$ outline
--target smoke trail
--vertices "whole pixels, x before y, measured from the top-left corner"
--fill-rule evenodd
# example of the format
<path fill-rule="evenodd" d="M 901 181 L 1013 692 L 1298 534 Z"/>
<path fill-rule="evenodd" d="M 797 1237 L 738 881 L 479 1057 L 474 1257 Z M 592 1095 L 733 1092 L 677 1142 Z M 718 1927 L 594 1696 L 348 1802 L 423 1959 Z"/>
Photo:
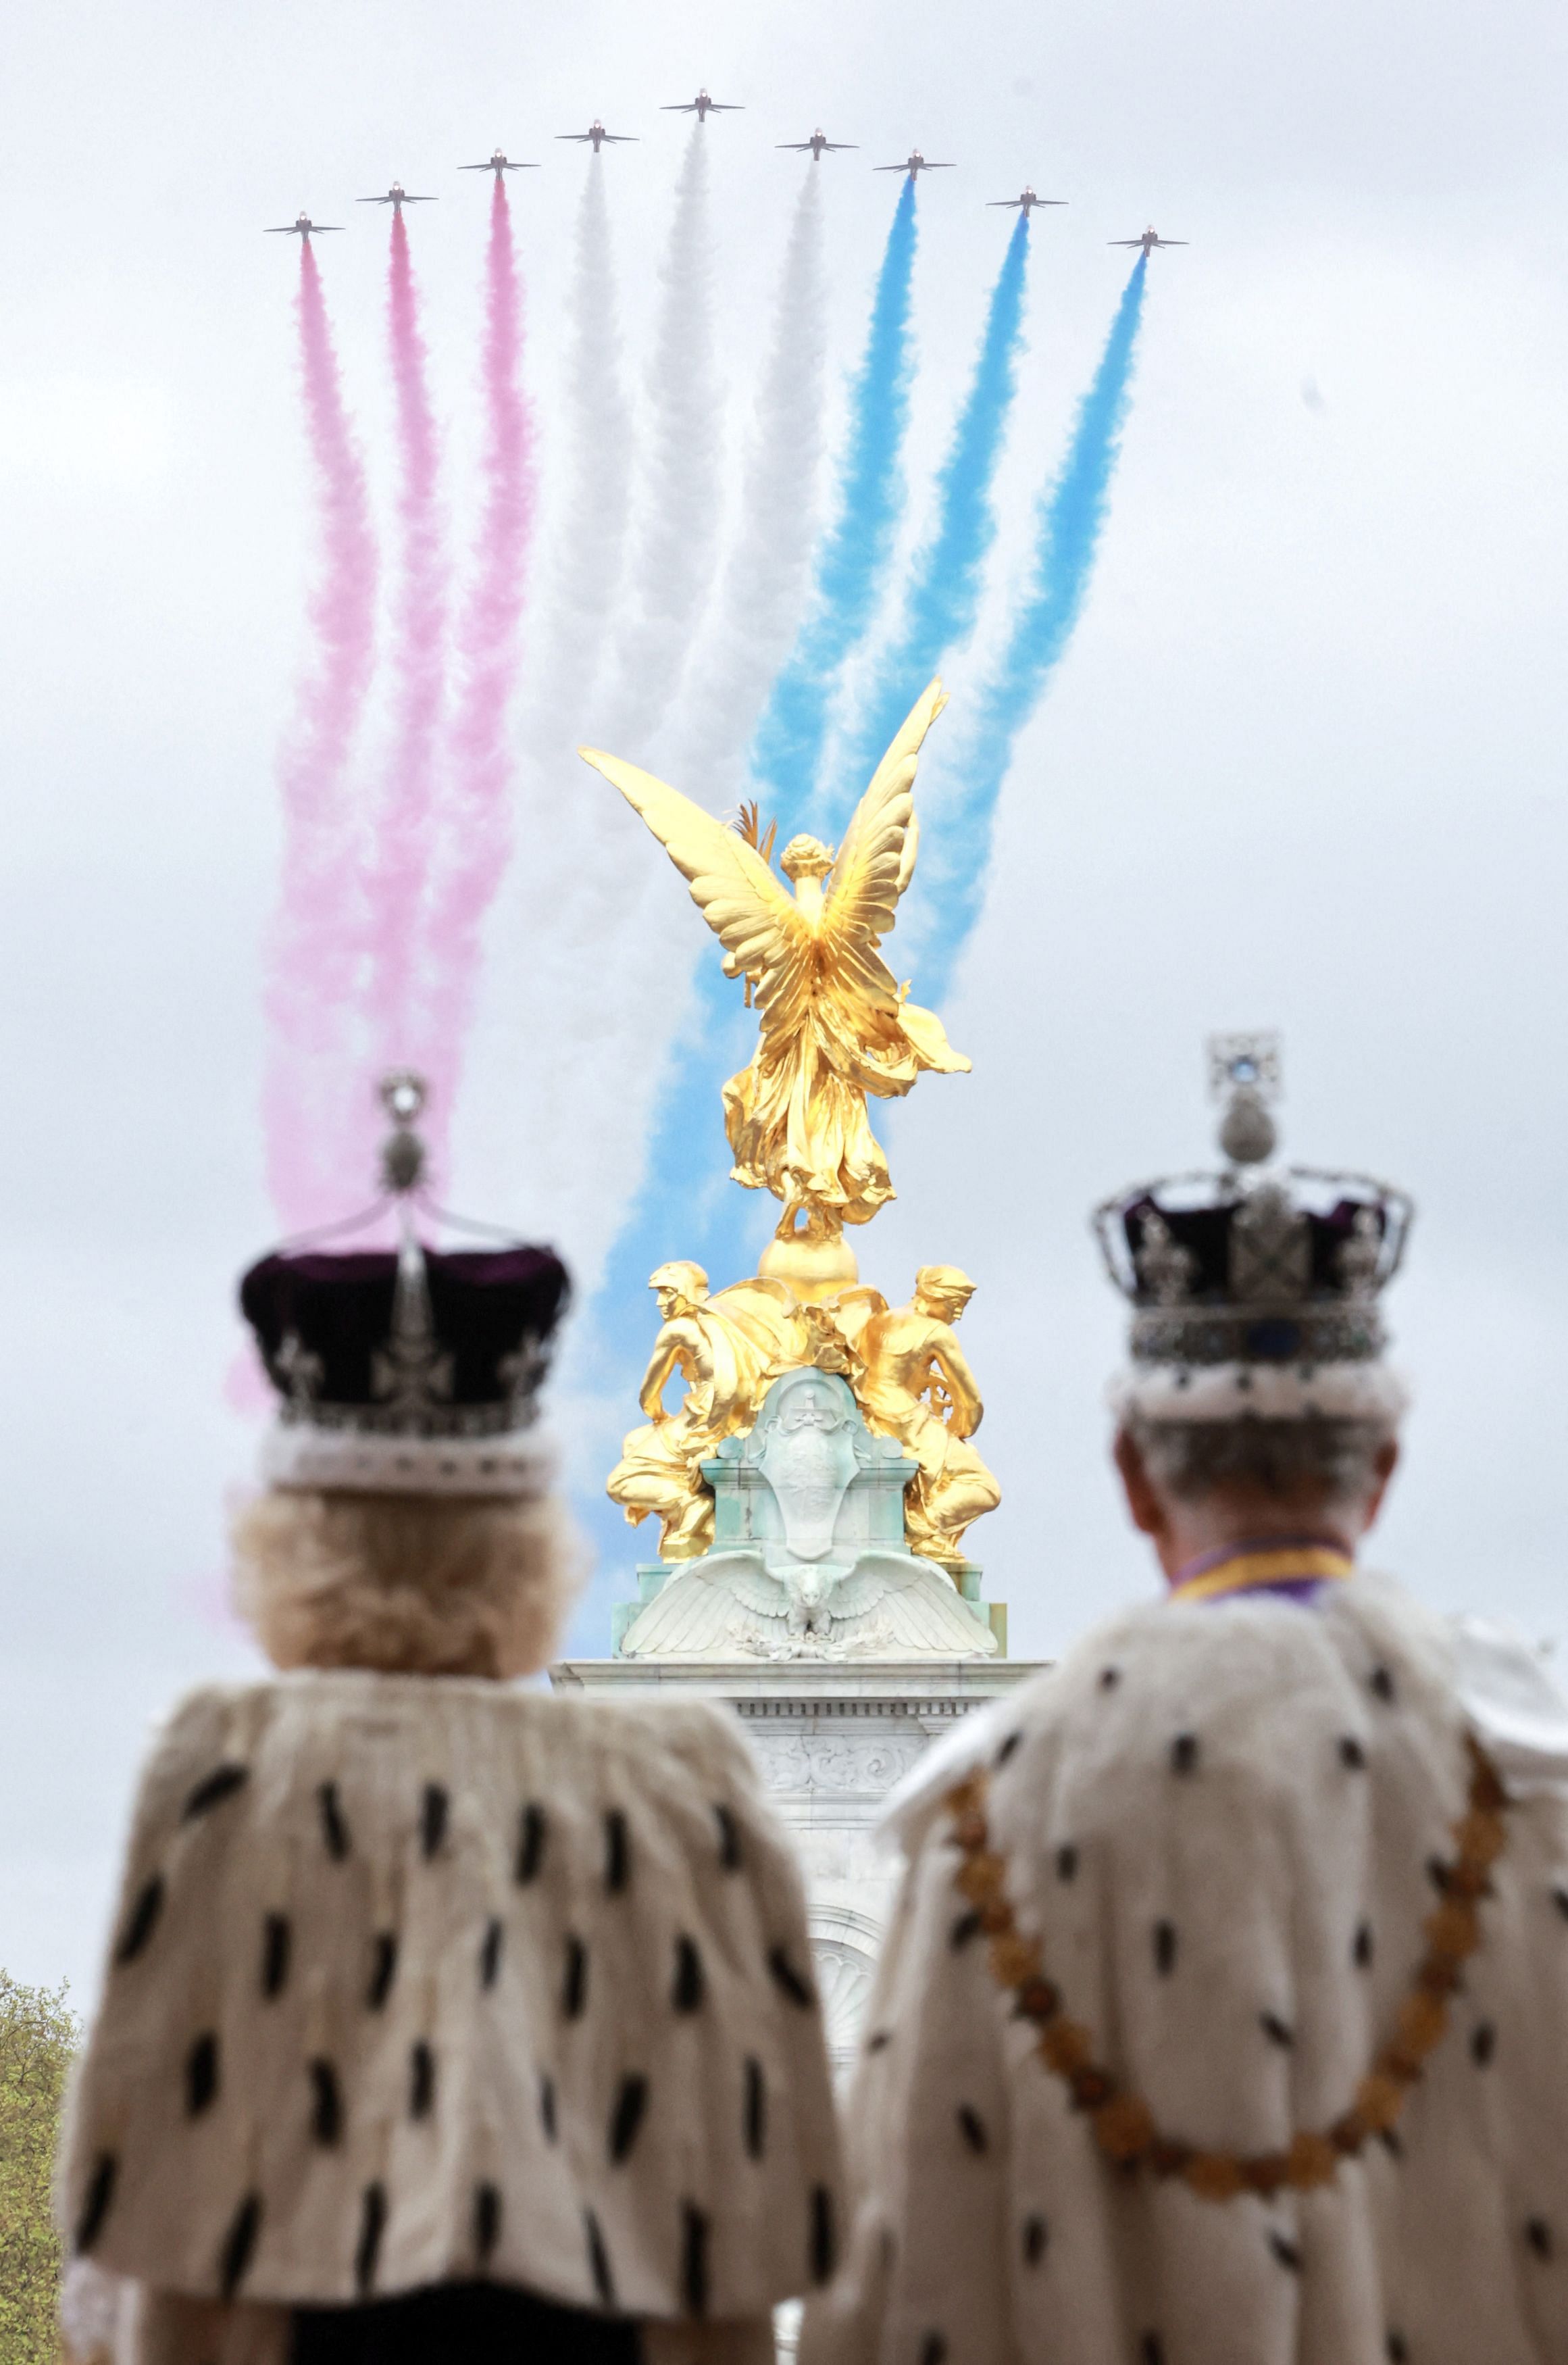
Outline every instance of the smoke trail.
<path fill-rule="evenodd" d="M 1147 277 L 1147 257 L 1138 257 L 1120 301 L 1098 368 L 1081 405 L 1063 466 L 1038 503 L 1034 579 L 1018 611 L 1000 661 L 980 691 L 968 730 L 941 778 L 955 784 L 942 796 L 923 845 L 919 977 L 923 998 L 939 1002 L 979 912 L 988 868 L 994 811 L 1018 734 L 1033 714 L 1078 622 L 1091 582 L 1128 402 Z"/>
<path fill-rule="evenodd" d="M 531 869 L 529 974 L 516 991 L 541 1051 L 527 1082 L 528 1164 L 536 1204 L 560 1206 L 580 1265 L 590 1265 L 607 1246 L 634 1178 L 657 1079 L 669 1005 L 683 991 L 679 952 L 673 955 L 658 902 L 668 887 L 649 864 L 639 829 L 561 742 L 549 750 L 547 877 Z M 633 544 L 621 594 L 622 631 L 607 678 L 569 713 L 573 742 L 586 738 L 647 755 L 647 741 L 673 692 L 711 582 L 718 546 L 721 405 L 713 363 L 712 277 L 708 212 L 708 146 L 712 134 L 694 129 L 686 147 L 662 274 L 663 286 L 643 405 Z"/>
<path fill-rule="evenodd" d="M 714 811 L 737 797 L 743 782 L 745 749 L 757 721 L 771 677 L 788 651 L 805 593 L 814 535 L 815 484 L 820 463 L 825 342 L 821 174 L 813 163 L 803 176 L 781 273 L 772 340 L 756 397 L 737 530 L 722 577 L 710 633 L 690 670 L 699 691 L 683 731 L 676 774 Z"/>
<path fill-rule="evenodd" d="M 393 659 L 397 680 L 394 743 L 369 857 L 371 971 L 367 997 L 378 1066 L 406 1062 L 413 1053 L 419 950 L 418 925 L 431 864 L 444 691 L 447 576 L 437 497 L 438 443 L 426 376 L 427 351 L 419 326 L 416 293 L 402 209 L 393 209 L 388 289 L 388 324 L 402 468 L 398 510 L 402 533 L 402 569 L 395 613 Z"/>
<path fill-rule="evenodd" d="M 347 410 L 315 256 L 308 241 L 302 241 L 297 308 L 308 435 L 319 506 L 320 566 L 308 606 L 314 658 L 297 690 L 295 717 L 279 762 L 285 839 L 279 900 L 268 941 L 264 1000 L 269 1038 L 263 1106 L 268 1182 L 280 1220 L 290 1231 L 335 1215 L 362 1181 L 348 1153 L 348 1030 L 357 955 L 357 842 L 347 770 L 372 678 L 378 566 L 363 462 Z"/>
<path fill-rule="evenodd" d="M 524 731 L 532 769 L 556 768 L 582 733 L 586 700 L 598 675 L 607 623 L 621 585 L 633 448 L 633 420 L 625 390 L 618 304 L 601 158 L 590 157 L 576 228 L 574 266 L 568 298 L 566 414 L 572 422 L 568 497 L 551 534 L 550 583 L 546 629 L 534 642 L 537 661 Z"/>
<path fill-rule="evenodd" d="M 689 132 L 662 275 L 663 296 L 646 382 L 645 482 L 640 489 L 638 531 L 631 563 L 626 628 L 618 653 L 616 674 L 600 723 L 604 744 L 637 752 L 655 730 L 678 688 L 691 637 L 712 582 L 719 537 L 722 402 L 715 363 L 708 161 L 710 135 L 696 124 Z"/>
<path fill-rule="evenodd" d="M 903 185 L 879 271 L 865 355 L 852 391 L 850 426 L 839 496 L 839 513 L 818 564 L 812 609 L 788 662 L 776 680 L 753 748 L 753 770 L 759 780 L 800 801 L 816 779 L 839 668 L 871 621 L 902 504 L 902 451 L 909 408 L 907 354 L 911 287 L 916 244 L 915 191 L 913 176 Z"/>
<path fill-rule="evenodd" d="M 507 193 L 499 174 L 493 185 L 487 263 L 483 368 L 486 409 L 485 499 L 476 538 L 474 581 L 459 618 L 455 643 L 461 689 L 449 743 L 452 779 L 439 813 L 439 854 L 421 933 L 425 974 L 419 1028 L 419 1063 L 433 1085 L 429 1141 L 438 1166 L 444 1152 L 465 1031 L 474 1001 L 482 924 L 510 851 L 510 760 L 505 734 L 526 589 L 526 561 L 536 513 L 532 419 L 521 387 L 521 307 Z"/>
<path fill-rule="evenodd" d="M 983 565 L 996 536 L 991 488 L 1015 390 L 1029 238 L 1028 215 L 1019 214 L 991 296 L 973 377 L 937 482 L 936 528 L 916 557 L 897 641 L 876 663 L 875 676 L 836 801 L 846 808 L 854 801 L 946 650 L 966 639 L 973 629 L 981 588 Z"/>

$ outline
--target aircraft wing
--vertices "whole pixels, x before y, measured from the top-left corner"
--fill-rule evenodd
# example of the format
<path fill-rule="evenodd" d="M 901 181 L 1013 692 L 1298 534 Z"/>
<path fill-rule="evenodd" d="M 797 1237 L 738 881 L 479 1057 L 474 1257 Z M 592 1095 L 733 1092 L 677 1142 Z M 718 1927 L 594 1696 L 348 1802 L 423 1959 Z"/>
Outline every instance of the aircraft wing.
<path fill-rule="evenodd" d="M 907 163 L 874 167 L 873 169 L 879 171 L 892 171 L 902 174 L 910 172 L 911 168 Z"/>
<path fill-rule="evenodd" d="M 1140 239 L 1128 239 L 1130 240 L 1112 241 L 1106 242 L 1114 247 L 1135 248 L 1140 248 L 1144 241 Z"/>
<path fill-rule="evenodd" d="M 735 111 L 745 111 L 745 103 L 722 103 L 709 101 L 709 111 L 720 112 Z"/>
<path fill-rule="evenodd" d="M 696 101 L 689 103 L 668 103 L 661 106 L 660 111 L 698 112 Z"/>
<path fill-rule="evenodd" d="M 1159 247 L 1181 246 L 1191 242 L 1185 241 L 1170 240 L 1160 238 L 1155 243 Z"/>
<path fill-rule="evenodd" d="M 1020 197 L 1009 200 L 986 201 L 989 207 L 1010 207 L 1015 209 L 1021 206 L 1023 201 Z"/>

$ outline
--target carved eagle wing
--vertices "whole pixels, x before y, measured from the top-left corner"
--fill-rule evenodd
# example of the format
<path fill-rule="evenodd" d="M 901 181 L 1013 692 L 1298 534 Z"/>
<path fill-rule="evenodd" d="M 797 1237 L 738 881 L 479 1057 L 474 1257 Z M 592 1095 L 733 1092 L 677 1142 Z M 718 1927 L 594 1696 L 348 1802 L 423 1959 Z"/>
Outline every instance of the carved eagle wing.
<path fill-rule="evenodd" d="M 616 787 L 648 825 L 689 885 L 693 900 L 725 949 L 725 974 L 748 977 L 757 1006 L 765 1013 L 790 990 L 812 953 L 812 934 L 787 887 L 747 841 L 683 794 L 627 762 L 585 745 L 577 753 Z"/>

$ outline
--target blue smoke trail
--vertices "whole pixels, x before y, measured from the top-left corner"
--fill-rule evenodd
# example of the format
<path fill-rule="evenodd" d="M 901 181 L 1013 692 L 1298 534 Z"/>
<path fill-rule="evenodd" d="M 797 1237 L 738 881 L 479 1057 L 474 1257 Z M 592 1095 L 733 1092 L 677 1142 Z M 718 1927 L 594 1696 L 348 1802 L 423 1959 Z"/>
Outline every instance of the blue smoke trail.
<path fill-rule="evenodd" d="M 903 185 L 879 270 L 865 354 L 852 391 L 849 435 L 843 466 L 838 515 L 818 559 L 812 603 L 791 655 L 778 677 L 754 741 L 750 766 L 756 781 L 803 803 L 817 776 L 839 669 L 870 622 L 904 499 L 901 459 L 908 412 L 908 336 L 912 278 L 916 245 L 915 190 L 913 176 Z"/>
<path fill-rule="evenodd" d="M 1064 465 L 1039 501 L 1033 579 L 997 666 L 980 691 L 968 729 L 950 760 L 952 786 L 923 843 L 922 900 L 926 925 L 920 941 L 919 998 L 938 1007 L 980 909 L 988 869 L 994 813 L 1018 734 L 1031 718 L 1072 634 L 1090 587 L 1127 408 L 1147 276 L 1147 258 L 1139 255 L 1120 301 L 1098 368 L 1080 408 Z"/>
<path fill-rule="evenodd" d="M 875 682 L 827 824 L 837 827 L 946 653 L 973 630 L 981 588 L 983 565 L 997 533 L 991 492 L 1015 390 L 1029 240 L 1028 214 L 1024 211 L 1015 223 L 989 306 L 974 375 L 937 482 L 936 529 L 915 559 L 899 639 L 877 664 Z"/>

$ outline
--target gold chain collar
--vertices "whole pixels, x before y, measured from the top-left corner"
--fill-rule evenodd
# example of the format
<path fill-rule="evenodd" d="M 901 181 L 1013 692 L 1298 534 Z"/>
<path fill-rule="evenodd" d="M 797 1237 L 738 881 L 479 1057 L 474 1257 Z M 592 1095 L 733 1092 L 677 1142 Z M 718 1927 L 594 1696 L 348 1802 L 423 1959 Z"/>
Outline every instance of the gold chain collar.
<path fill-rule="evenodd" d="M 1342 2159 L 1357 2157 L 1370 2138 L 1391 2131 L 1449 2023 L 1449 1999 L 1460 1985 L 1462 1966 L 1481 1943 L 1479 1900 L 1491 1894 L 1490 1872 L 1507 1843 L 1501 1814 L 1508 1803 L 1500 1777 L 1473 1736 L 1465 1736 L 1471 1769 L 1466 1811 L 1453 1826 L 1454 1860 L 1439 1868 L 1442 1901 L 1424 1923 L 1427 1949 L 1398 2010 L 1394 2036 L 1377 2054 L 1348 2109 L 1323 2132 L 1299 2131 L 1285 2150 L 1257 2155 L 1208 2151 L 1163 2135 L 1147 2104 L 1094 2060 L 1092 2032 L 1067 2014 L 1060 1991 L 1045 1975 L 1042 1944 L 1020 1933 L 1005 1888 L 1006 1860 L 991 1848 L 985 1811 L 991 1776 L 982 1768 L 955 1788 L 945 1800 L 961 1855 L 956 1884 L 977 1912 L 993 1980 L 1014 2001 L 1014 2015 L 1035 2025 L 1038 2057 L 1070 2090 L 1074 2106 L 1088 2115 L 1098 2146 L 1110 2160 L 1132 2173 L 1146 2169 L 1160 2179 L 1177 2177 L 1202 2198 L 1222 2202 L 1245 2191 L 1270 2197 L 1282 2188 L 1307 2190 L 1332 2182 Z"/>

